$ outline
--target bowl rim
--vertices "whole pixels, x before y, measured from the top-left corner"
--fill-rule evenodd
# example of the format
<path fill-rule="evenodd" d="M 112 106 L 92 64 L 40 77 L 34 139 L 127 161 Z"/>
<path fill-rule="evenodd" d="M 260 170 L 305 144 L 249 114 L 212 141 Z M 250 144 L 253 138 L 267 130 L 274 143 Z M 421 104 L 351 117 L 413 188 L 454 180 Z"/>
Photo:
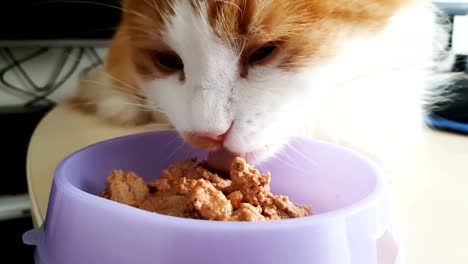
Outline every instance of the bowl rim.
<path fill-rule="evenodd" d="M 353 156 L 365 163 L 375 174 L 376 182 L 374 187 L 369 194 L 355 203 L 335 210 L 305 217 L 277 220 L 257 222 L 239 221 L 214 221 L 184 218 L 164 215 L 147 211 L 102 198 L 98 196 L 84 191 L 75 186 L 66 179 L 66 174 L 63 169 L 76 156 L 80 154 L 96 147 L 128 140 L 128 139 L 163 134 L 174 133 L 173 129 L 166 131 L 155 131 L 143 132 L 121 136 L 101 141 L 87 146 L 73 152 L 65 157 L 58 165 L 54 173 L 53 186 L 64 188 L 60 191 L 86 199 L 94 204 L 92 205 L 103 208 L 114 208 L 136 216 L 157 222 L 161 222 L 165 225 L 172 225 L 181 228 L 185 228 L 189 227 L 195 229 L 233 231 L 238 232 L 244 230 L 248 231 L 255 230 L 264 230 L 296 228 L 302 226 L 309 226 L 321 224 L 325 221 L 330 222 L 339 218 L 345 218 L 365 210 L 377 201 L 378 201 L 387 193 L 383 169 L 374 162 L 362 154 L 356 151 L 346 147 L 321 140 L 301 137 L 292 138 L 311 142 L 341 151 Z"/>

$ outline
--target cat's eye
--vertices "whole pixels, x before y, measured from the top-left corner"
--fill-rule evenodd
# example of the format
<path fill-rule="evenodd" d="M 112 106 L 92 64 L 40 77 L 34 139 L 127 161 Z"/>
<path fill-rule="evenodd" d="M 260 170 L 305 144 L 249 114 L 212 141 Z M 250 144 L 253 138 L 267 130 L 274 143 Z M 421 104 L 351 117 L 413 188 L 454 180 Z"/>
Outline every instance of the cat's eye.
<path fill-rule="evenodd" d="M 263 46 L 252 53 L 250 55 L 248 59 L 248 62 L 251 64 L 256 64 L 261 63 L 271 56 L 277 50 L 277 46 L 272 44 L 268 44 L 268 45 Z"/>
<path fill-rule="evenodd" d="M 172 52 L 157 52 L 153 53 L 152 58 L 155 64 L 160 68 L 165 71 L 170 72 L 180 71 L 184 69 L 184 65 L 180 57 L 176 54 Z"/>

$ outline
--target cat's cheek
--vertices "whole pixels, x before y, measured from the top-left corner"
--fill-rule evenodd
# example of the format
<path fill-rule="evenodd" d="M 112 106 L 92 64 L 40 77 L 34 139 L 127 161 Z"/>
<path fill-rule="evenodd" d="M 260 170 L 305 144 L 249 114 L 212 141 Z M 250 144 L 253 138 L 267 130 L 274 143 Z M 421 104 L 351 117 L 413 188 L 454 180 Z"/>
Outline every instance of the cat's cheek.
<path fill-rule="evenodd" d="M 149 80 L 140 79 L 139 82 L 146 97 L 148 108 L 153 109 L 154 115 L 159 117 L 163 116 L 165 121 L 170 123 L 175 128 L 180 131 L 190 130 L 190 120 L 188 120 L 190 111 L 190 94 L 182 86 L 182 85 L 176 76 L 172 76 L 163 79 Z"/>

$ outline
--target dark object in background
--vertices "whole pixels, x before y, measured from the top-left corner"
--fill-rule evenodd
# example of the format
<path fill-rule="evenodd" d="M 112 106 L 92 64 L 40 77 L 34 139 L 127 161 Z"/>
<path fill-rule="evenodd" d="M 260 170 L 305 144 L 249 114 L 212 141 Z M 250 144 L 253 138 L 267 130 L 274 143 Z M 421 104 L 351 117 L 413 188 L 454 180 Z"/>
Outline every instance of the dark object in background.
<path fill-rule="evenodd" d="M 454 73 L 459 73 L 463 74 L 456 79 L 453 83 L 449 83 L 443 84 L 439 87 L 433 87 L 433 89 L 440 89 L 450 91 L 449 97 L 451 97 L 449 101 L 429 106 L 431 110 L 426 120 L 426 124 L 430 127 L 441 130 L 464 134 L 468 134 L 468 56 L 464 55 L 456 55 L 455 60 L 450 71 Z M 433 1 L 445 12 L 449 15 L 451 15 L 450 22 L 450 34 L 453 34 L 452 28 L 453 30 L 454 15 L 463 15 L 467 13 L 468 7 L 468 3 L 458 3 L 455 1 Z M 452 47 L 452 38 L 450 38 L 446 51 L 449 51 Z"/>
<path fill-rule="evenodd" d="M 431 114 L 428 119 L 427 122 L 429 126 L 442 130 L 450 131 L 460 133 L 468 134 L 468 74 L 466 79 L 460 79 L 450 85 L 451 95 L 451 100 L 448 102 L 437 106 L 437 108 L 431 112 Z"/>
<path fill-rule="evenodd" d="M 467 56 L 463 55 L 458 55 L 455 57 L 455 61 L 454 64 L 452 68 L 452 72 L 463 72 L 467 71 L 467 67 L 466 67 L 468 62 L 467 60 Z"/>
<path fill-rule="evenodd" d="M 448 119 L 458 122 L 465 123 L 468 127 L 468 75 L 466 79 L 459 80 L 451 85 L 452 94 L 452 98 L 450 102 L 446 106 L 442 106 L 441 108 L 434 111 L 433 114 Z"/>
<path fill-rule="evenodd" d="M 6 46 L 19 45 L 25 45 L 30 46 L 38 43 L 47 43 L 51 45 L 60 45 L 60 42 L 66 42 L 70 45 L 91 44 L 96 41 L 108 41 L 114 33 L 115 29 L 119 22 L 121 17 L 120 0 L 9 0 L 0 2 L 0 45 Z"/>
<path fill-rule="evenodd" d="M 28 217 L 5 221 L 0 221 L 0 227 L 1 241 L 2 263 L 34 264 L 34 253 L 35 247 L 24 244 L 22 240 L 22 235 L 27 231 L 33 228 L 32 219 Z"/>
<path fill-rule="evenodd" d="M 120 0 L 8 0 L 0 2 L 0 46 L 7 56 L 13 54 L 6 48 L 19 47 L 64 47 L 67 54 L 67 49 L 79 48 L 77 56 L 70 50 L 67 57 L 80 58 L 84 52 L 93 53 L 92 57 L 99 61 L 94 48 L 100 46 L 105 46 L 111 39 L 121 19 Z M 60 86 L 62 81 L 58 80 L 46 90 L 41 87 L 13 86 L 2 81 L 0 87 L 19 93 L 21 99 L 28 99 L 27 103 L 12 107 L 0 107 L 0 144 L 2 152 L 2 171 L 0 189 L 0 196 L 22 194 L 27 193 L 26 167 L 27 153 L 29 143 L 34 130 L 42 118 L 53 108 L 54 104 L 47 96 Z M 34 263 L 33 253 L 34 247 L 23 244 L 22 236 L 25 231 L 32 229 L 32 218 L 26 217 L 0 222 L 2 263 L 18 263 L 25 264 Z M 3 74 L 13 68 L 18 69 L 18 65 L 28 58 L 17 58 L 17 62 L 9 60 L 1 73 Z M 27 56 L 31 58 L 36 56 L 35 52 Z M 29 91 L 37 93 L 31 95 Z"/>
<path fill-rule="evenodd" d="M 4 107 L 0 108 L 0 136 L 2 151 L 2 169 L 0 189 L 0 195 L 10 194 L 11 195 L 27 193 L 26 168 L 27 151 L 30 139 L 36 127 L 45 114 L 49 112 L 53 106 L 49 105 L 38 105 L 33 107 Z"/>

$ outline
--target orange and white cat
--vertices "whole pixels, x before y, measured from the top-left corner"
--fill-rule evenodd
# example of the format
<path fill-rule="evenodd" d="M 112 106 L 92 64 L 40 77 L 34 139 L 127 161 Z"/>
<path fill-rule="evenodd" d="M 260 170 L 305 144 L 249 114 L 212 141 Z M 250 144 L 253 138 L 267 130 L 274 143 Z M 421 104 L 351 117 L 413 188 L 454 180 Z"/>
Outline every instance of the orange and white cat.
<path fill-rule="evenodd" d="M 416 0 L 146 0 L 124 0 L 122 21 L 112 42 L 104 67 L 96 69 L 83 77 L 79 93 L 72 101 L 108 121 L 128 125 L 168 121 L 187 141 L 195 146 L 212 150 L 222 149 L 240 155 L 254 157 L 259 161 L 269 158 L 282 147 L 287 147 L 287 139 L 293 136 L 307 136 L 348 146 L 371 156 L 390 169 L 400 167 L 411 145 L 422 136 L 420 132 L 424 125 L 424 104 L 430 96 L 430 79 L 434 69 L 434 61 L 444 49 L 448 39 L 443 21 L 429 1 Z"/>

